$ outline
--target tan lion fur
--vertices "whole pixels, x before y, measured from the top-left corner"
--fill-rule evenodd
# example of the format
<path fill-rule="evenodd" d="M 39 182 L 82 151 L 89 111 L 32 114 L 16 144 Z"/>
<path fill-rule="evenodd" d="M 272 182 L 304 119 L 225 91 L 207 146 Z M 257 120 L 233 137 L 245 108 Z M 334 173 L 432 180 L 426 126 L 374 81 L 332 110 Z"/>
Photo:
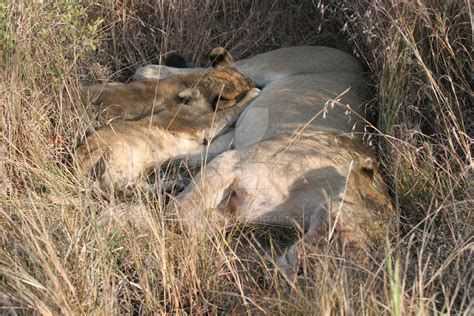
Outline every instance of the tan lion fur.
<path fill-rule="evenodd" d="M 235 65 L 231 56 L 224 48 L 215 48 L 209 56 L 214 60 L 212 70 L 202 69 L 202 71 L 185 74 L 178 74 L 164 78 L 160 78 L 159 74 L 150 80 L 128 83 L 109 83 L 92 85 L 82 91 L 81 98 L 85 104 L 92 103 L 98 112 L 102 112 L 106 119 L 132 120 L 139 119 L 175 105 L 181 104 L 183 100 L 178 94 L 189 88 L 197 89 L 209 103 L 214 106 L 218 103 L 221 109 L 233 106 L 244 97 L 247 91 L 256 86 L 250 79 L 235 69 Z"/>
<path fill-rule="evenodd" d="M 210 149 L 206 145 L 227 127 L 234 123 L 240 113 L 258 93 L 252 81 L 240 73 L 235 69 L 230 55 L 224 50 L 219 50 L 213 55 L 226 54 L 215 70 L 205 71 L 188 75 L 178 75 L 162 80 L 154 80 L 125 84 L 96 85 L 87 89 L 87 95 L 99 94 L 95 102 L 111 110 L 108 114 L 116 116 L 126 121 L 115 121 L 89 136 L 84 143 L 76 149 L 76 161 L 81 172 L 86 175 L 90 175 L 98 180 L 102 188 L 110 190 L 122 190 L 131 186 L 140 186 L 144 184 L 143 177 L 149 170 L 170 159 L 187 158 L 195 162 L 200 161 L 206 153 L 214 156 L 228 148 L 232 139 L 227 137 L 221 138 L 219 142 L 211 142 Z"/>
<path fill-rule="evenodd" d="M 342 249 L 349 249 L 360 258 L 369 258 L 373 246 L 384 241 L 386 229 L 393 211 L 392 205 L 371 150 L 363 144 L 362 139 L 365 123 L 365 103 L 368 99 L 367 86 L 362 68 L 355 58 L 336 49 L 316 47 L 295 47 L 273 51 L 236 63 L 239 70 L 264 86 L 262 92 L 241 115 L 235 128 L 235 149 L 219 155 L 204 168 L 193 182 L 176 199 L 170 206 L 170 211 L 177 210 L 186 230 L 191 233 L 207 231 L 208 224 L 233 221 L 300 227 L 306 231 L 302 241 L 307 242 L 323 238 L 330 240 L 337 238 L 343 245 Z M 298 261 L 298 243 L 291 247 L 279 259 L 279 264 L 288 272 L 295 268 Z"/>

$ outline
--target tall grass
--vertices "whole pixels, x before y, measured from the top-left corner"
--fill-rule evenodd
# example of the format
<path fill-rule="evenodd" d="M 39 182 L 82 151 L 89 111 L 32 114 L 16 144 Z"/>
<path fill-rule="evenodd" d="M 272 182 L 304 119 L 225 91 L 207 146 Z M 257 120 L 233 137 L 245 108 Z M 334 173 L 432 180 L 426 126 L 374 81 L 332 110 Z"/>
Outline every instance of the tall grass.
<path fill-rule="evenodd" d="M 1 131 L 0 290 L 0 311 L 13 313 L 72 314 L 149 313 L 153 311 L 172 313 L 244 312 L 336 314 L 430 314 L 436 312 L 451 314 L 472 310 L 472 273 L 469 266 L 473 243 L 472 138 L 473 134 L 472 77 L 472 10 L 469 1 L 393 1 L 389 0 L 253 1 L 63 1 L 12 1 L 0 4 L 2 127 Z M 398 226 L 393 228 L 394 240 L 387 241 L 386 256 L 373 260 L 369 267 L 347 265 L 329 250 L 306 245 L 299 275 L 292 280 L 279 273 L 272 258 L 288 232 L 271 231 L 260 227 L 237 227 L 195 240 L 185 239 L 162 210 L 166 196 L 135 195 L 126 205 L 97 196 L 87 179 L 78 178 L 69 162 L 73 150 L 89 130 L 98 126 L 78 101 L 78 87 L 100 80 L 126 80 L 139 65 L 160 61 L 168 52 L 178 51 L 192 64 L 205 65 L 205 55 L 215 46 L 226 46 L 237 59 L 279 47 L 294 45 L 328 45 L 346 50 L 356 55 L 367 67 L 374 86 L 372 139 L 391 189 L 399 220 Z"/>

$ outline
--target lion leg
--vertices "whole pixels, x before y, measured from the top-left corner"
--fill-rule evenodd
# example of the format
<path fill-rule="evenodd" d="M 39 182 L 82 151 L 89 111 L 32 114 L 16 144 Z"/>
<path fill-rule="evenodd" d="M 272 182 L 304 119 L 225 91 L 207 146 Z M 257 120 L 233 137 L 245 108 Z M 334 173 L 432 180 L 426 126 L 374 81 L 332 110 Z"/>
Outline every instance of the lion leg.
<path fill-rule="evenodd" d="M 284 252 L 277 260 L 277 264 L 286 276 L 291 276 L 295 274 L 299 265 L 301 248 L 305 243 L 309 243 L 312 241 L 321 237 L 321 224 L 325 221 L 325 217 L 326 211 L 323 206 L 320 209 L 314 212 L 310 219 L 309 226 L 303 237 L 288 248 Z"/>
<path fill-rule="evenodd" d="M 132 186 L 139 187 L 144 183 L 143 176 L 152 168 L 169 159 L 186 157 L 187 153 L 196 153 L 202 151 L 202 144 L 196 140 L 183 139 L 159 128 L 151 127 L 140 121 L 120 122 L 98 131 L 87 139 L 76 151 L 77 161 L 82 174 L 91 176 L 98 181 L 101 187 L 106 190 L 122 190 Z"/>
<path fill-rule="evenodd" d="M 235 135 L 235 131 L 233 130 L 217 137 L 211 141 L 208 145 L 202 145 L 200 152 L 188 155 L 187 160 L 191 165 L 198 166 L 202 162 L 210 161 L 220 154 L 231 149 L 234 141 Z"/>
<path fill-rule="evenodd" d="M 89 137 L 76 151 L 77 161 L 82 174 L 90 176 L 99 182 L 101 188 L 107 191 L 122 190 L 131 186 L 137 186 L 142 175 L 147 169 L 151 154 L 151 148 L 147 148 L 142 142 L 129 142 L 125 139 L 121 140 L 121 133 L 117 132 L 115 140 L 107 141 L 114 132 L 109 129 L 104 129 Z"/>
<path fill-rule="evenodd" d="M 350 213 L 354 207 L 342 200 L 336 201 L 331 201 L 328 197 L 328 202 L 313 213 L 310 219 L 308 228 L 301 239 L 297 241 L 287 249 L 277 260 L 277 264 L 287 276 L 292 276 L 297 272 L 304 245 L 312 245 L 316 247 L 320 247 L 330 242 L 335 248 L 340 255 L 345 255 L 346 253 L 354 258 L 359 258 L 362 254 L 366 254 L 366 249 L 364 241 L 364 236 L 358 227 L 353 223 L 356 219 L 350 222 L 347 221 L 345 214 Z"/>
<path fill-rule="evenodd" d="M 170 204 L 169 209 L 172 211 L 176 211 L 184 230 L 191 234 L 201 231 L 205 228 L 206 220 L 217 217 L 222 219 L 221 213 L 216 211 L 221 211 L 220 206 L 228 193 L 229 188 L 238 176 L 238 169 L 234 168 L 240 159 L 238 153 L 234 151 L 229 151 L 222 154 L 212 161 L 199 173 L 191 184 Z M 208 216 L 203 216 L 203 212 L 209 211 Z"/>

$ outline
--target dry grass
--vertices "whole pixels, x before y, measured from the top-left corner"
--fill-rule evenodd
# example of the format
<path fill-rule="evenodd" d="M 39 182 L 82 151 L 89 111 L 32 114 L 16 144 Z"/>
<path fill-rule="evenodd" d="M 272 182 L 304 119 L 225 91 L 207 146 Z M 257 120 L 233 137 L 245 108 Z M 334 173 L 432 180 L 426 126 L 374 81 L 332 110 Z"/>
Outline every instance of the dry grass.
<path fill-rule="evenodd" d="M 2 126 L 1 135 L 2 163 L 0 225 L 0 312 L 55 314 L 149 313 L 153 311 L 172 313 L 258 312 L 332 314 L 430 314 L 436 312 L 451 314 L 472 311 L 472 265 L 469 261 L 473 244 L 472 142 L 473 131 L 472 78 L 472 9 L 468 0 L 438 1 L 347 0 L 297 1 L 113 1 L 12 1 L 0 4 Z M 370 270 L 344 264 L 332 254 L 307 247 L 299 279 L 288 280 L 277 271 L 269 251 L 286 232 L 270 232 L 261 228 L 240 228 L 195 240 L 187 240 L 174 228 L 173 221 L 161 212 L 164 196 L 145 197 L 138 194 L 126 210 L 96 195 L 87 179 L 77 178 L 67 161 L 72 151 L 87 131 L 96 126 L 77 99 L 78 87 L 99 80 L 125 80 L 139 65 L 160 60 L 166 52 L 177 51 L 194 64 L 203 64 L 205 54 L 214 46 L 226 46 L 237 59 L 279 47 L 305 44 L 334 46 L 354 53 L 368 66 L 374 83 L 372 111 L 376 117 L 372 136 L 391 188 L 399 219 L 394 239 L 387 242 L 385 258 L 375 259 Z M 137 212 L 146 208 L 144 223 L 140 228 L 130 225 L 103 226 L 105 209 L 115 214 L 131 211 Z"/>

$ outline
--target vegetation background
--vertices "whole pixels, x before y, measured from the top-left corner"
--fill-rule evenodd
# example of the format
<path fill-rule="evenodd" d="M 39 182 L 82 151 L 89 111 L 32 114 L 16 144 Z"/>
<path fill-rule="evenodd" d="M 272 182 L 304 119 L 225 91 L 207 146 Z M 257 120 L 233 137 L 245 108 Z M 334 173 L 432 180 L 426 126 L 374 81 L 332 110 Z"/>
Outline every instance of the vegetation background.
<path fill-rule="evenodd" d="M 252 0 L 138 1 L 114 0 L 92 1 L 0 1 L 1 109 L 0 314 L 43 314 L 194 313 L 373 314 L 393 314 L 472 313 L 473 276 L 472 271 L 474 189 L 472 150 L 474 123 L 472 60 L 473 13 L 470 1 L 466 0 L 306 0 Z M 77 95 L 81 86 L 103 80 L 126 81 L 136 68 L 147 63 L 158 63 L 170 52 L 178 52 L 194 65 L 206 65 L 206 54 L 215 46 L 225 46 L 238 59 L 281 47 L 295 45 L 324 45 L 336 47 L 354 54 L 367 68 L 374 90 L 370 108 L 375 123 L 367 137 L 377 152 L 396 207 L 397 219 L 392 232 L 394 237 L 386 242 L 385 256 L 373 260 L 373 268 L 351 267 L 327 253 L 307 247 L 298 277 L 289 279 L 279 273 L 268 251 L 263 251 L 255 240 L 264 238 L 268 248 L 276 245 L 267 229 L 238 227 L 231 232 L 221 232 L 199 241 L 183 238 L 161 211 L 165 197 L 159 194 L 154 197 L 136 196 L 145 201 L 148 215 L 141 227 L 127 222 L 110 226 L 104 225 L 104 211 L 120 214 L 128 210 L 94 194 L 90 181 L 76 176 L 68 161 L 75 147 L 98 123 L 89 118 Z M 132 211 L 141 215 L 138 205 Z"/>

